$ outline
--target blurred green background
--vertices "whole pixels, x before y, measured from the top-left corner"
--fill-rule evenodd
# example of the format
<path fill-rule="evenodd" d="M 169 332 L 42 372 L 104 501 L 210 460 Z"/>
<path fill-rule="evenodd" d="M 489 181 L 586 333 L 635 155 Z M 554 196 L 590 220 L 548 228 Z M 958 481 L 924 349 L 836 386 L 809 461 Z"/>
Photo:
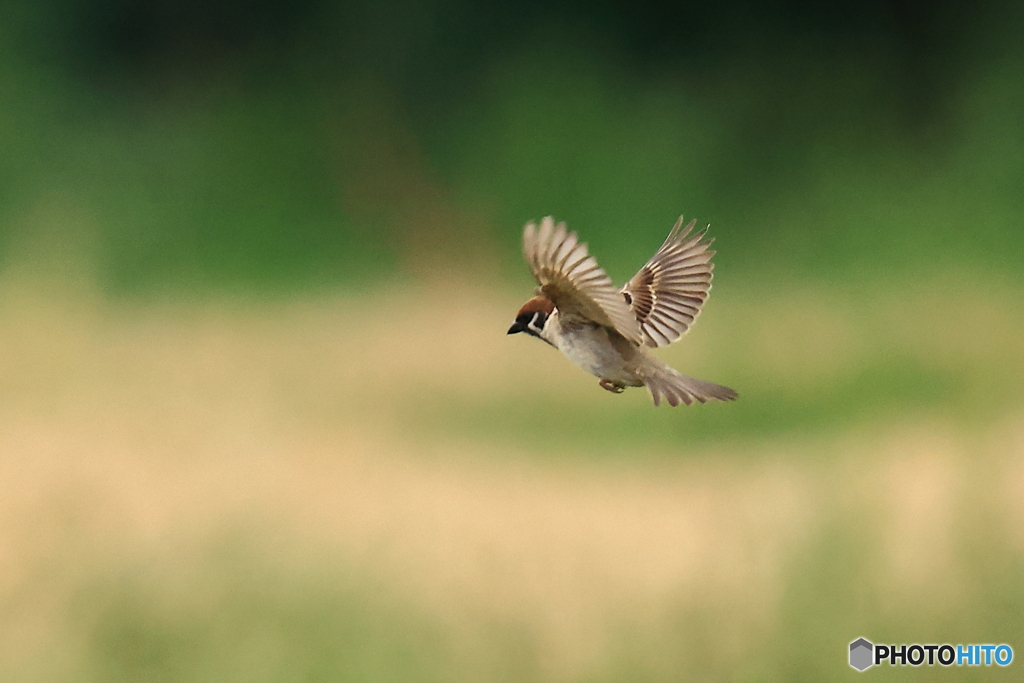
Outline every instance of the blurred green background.
<path fill-rule="evenodd" d="M 45 681 L 783 681 L 852 678 L 845 649 L 858 636 L 886 643 L 1007 643 L 1024 655 L 1024 268 L 1024 9 L 1015 2 L 722 3 L 419 2 L 48 0 L 0 4 L 0 628 L 0 681 Z M 718 252 L 714 295 L 695 330 L 661 356 L 685 372 L 737 388 L 738 403 L 656 411 L 640 390 L 612 397 L 544 346 L 503 334 L 533 284 L 518 252 L 522 224 L 550 213 L 570 223 L 618 283 L 654 252 L 680 212 L 711 224 Z M 921 679 L 1013 678 L 1011 669 L 919 669 Z M 863 674 L 893 680 L 909 672 L 884 668 Z"/>

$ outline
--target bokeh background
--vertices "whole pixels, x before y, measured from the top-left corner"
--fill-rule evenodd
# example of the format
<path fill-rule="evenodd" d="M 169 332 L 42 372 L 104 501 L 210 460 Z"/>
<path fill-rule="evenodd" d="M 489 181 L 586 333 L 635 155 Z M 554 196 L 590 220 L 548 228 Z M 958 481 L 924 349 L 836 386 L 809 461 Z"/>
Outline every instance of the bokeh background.
<path fill-rule="evenodd" d="M 767 2 L 697 3 L 252 0 L 46 0 L 0 4 L 0 681 L 818 681 L 860 676 L 846 665 L 848 643 L 860 636 L 884 643 L 1008 643 L 1024 656 L 1024 17 L 1019 2 Z M 579 231 L 614 279 L 623 282 L 655 250 L 680 212 L 711 224 L 718 250 L 714 296 L 688 337 L 658 355 L 687 373 L 737 388 L 738 403 L 655 410 L 642 390 L 613 396 L 542 344 L 504 333 L 533 284 L 518 252 L 522 224 L 551 213 Z M 1010 680 L 1021 663 L 1009 669 L 918 669 L 920 680 Z M 908 673 L 884 668 L 865 674 L 889 681 Z"/>

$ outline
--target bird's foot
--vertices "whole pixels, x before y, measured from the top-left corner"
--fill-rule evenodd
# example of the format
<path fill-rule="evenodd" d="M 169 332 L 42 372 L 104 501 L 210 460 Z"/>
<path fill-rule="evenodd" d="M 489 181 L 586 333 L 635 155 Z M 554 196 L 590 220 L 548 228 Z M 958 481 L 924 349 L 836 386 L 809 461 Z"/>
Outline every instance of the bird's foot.
<path fill-rule="evenodd" d="M 606 390 L 616 394 L 622 393 L 624 390 L 624 385 L 616 383 L 606 379 L 602 379 L 599 381 L 599 385 Z"/>

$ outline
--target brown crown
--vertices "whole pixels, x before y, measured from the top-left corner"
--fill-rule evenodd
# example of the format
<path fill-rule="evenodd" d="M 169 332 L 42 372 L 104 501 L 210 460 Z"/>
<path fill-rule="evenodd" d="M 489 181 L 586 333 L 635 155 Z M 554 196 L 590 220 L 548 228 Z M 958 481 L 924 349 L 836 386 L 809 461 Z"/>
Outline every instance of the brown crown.
<path fill-rule="evenodd" d="M 548 299 L 542 296 L 537 296 L 527 301 L 518 311 L 517 317 L 525 313 L 530 313 L 538 311 L 542 311 L 550 316 L 554 309 L 554 304 Z"/>

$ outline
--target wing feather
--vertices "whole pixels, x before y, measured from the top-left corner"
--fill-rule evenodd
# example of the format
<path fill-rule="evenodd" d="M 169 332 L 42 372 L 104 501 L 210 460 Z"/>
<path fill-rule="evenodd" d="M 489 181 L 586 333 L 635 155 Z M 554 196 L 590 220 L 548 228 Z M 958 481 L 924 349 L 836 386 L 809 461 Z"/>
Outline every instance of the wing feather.
<path fill-rule="evenodd" d="M 659 250 L 621 290 L 632 310 L 642 330 L 645 344 L 652 347 L 666 346 L 685 334 L 698 316 L 711 288 L 714 251 L 710 249 L 712 241 L 704 239 L 708 228 L 694 232 L 695 219 L 683 227 L 683 217 L 680 217 Z"/>
<path fill-rule="evenodd" d="M 575 232 L 567 232 L 564 222 L 555 224 L 551 217 L 545 217 L 538 226 L 531 221 L 524 228 L 523 239 L 524 255 L 539 285 L 539 293 L 550 299 L 563 317 L 576 317 L 593 321 L 611 328 L 635 344 L 642 344 L 644 339 L 639 322 L 623 297 L 593 256 L 589 255 L 585 244 L 580 242 Z"/>

